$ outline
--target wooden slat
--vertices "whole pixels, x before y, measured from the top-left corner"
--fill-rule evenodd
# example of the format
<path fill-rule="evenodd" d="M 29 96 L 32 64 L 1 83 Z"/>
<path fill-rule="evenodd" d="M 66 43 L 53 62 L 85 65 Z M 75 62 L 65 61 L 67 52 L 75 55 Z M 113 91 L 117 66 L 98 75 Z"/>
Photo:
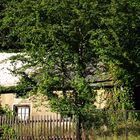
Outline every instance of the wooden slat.
<path fill-rule="evenodd" d="M 38 117 L 33 116 L 28 119 L 30 120 L 20 120 L 20 119 L 16 117 L 12 117 L 0 116 L 0 124 L 2 125 L 6 125 L 13 129 L 16 135 L 14 136 L 19 140 L 25 139 L 29 139 L 31 138 L 37 140 L 42 139 L 40 140 L 45 140 L 49 138 L 52 139 L 71 139 L 74 134 L 73 133 L 73 127 L 72 120 L 68 118 L 61 118 L 57 115 L 53 116 L 52 115 L 48 116 L 36 116 Z M 8 136 L 9 135 L 5 136 L 5 139 L 10 139 L 11 136 L 10 135 Z"/>

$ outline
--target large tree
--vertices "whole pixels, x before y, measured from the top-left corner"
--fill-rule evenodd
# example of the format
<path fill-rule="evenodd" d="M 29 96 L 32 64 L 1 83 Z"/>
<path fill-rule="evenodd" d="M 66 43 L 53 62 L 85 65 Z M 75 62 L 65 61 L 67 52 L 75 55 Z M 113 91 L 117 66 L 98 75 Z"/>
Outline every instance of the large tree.
<path fill-rule="evenodd" d="M 99 28 L 100 24 L 100 18 L 104 16 L 101 7 L 110 4 L 105 2 L 89 1 L 39 1 L 41 0 L 35 1 L 24 0 L 19 2 L 12 1 L 8 3 L 7 7 L 2 14 L 3 18 L 1 22 L 1 31 L 7 30 L 7 35 L 3 36 L 2 46 L 8 46 L 10 41 L 15 44 L 27 55 L 23 59 L 22 54 L 18 54 L 18 58 L 24 62 L 26 62 L 24 68 L 32 67 L 37 69 L 33 75 L 32 86 L 36 85 L 38 92 L 43 92 L 49 96 L 52 99 L 64 100 L 63 104 L 66 103 L 70 105 L 71 109 L 67 108 L 65 111 L 77 113 L 81 113 L 81 109 L 94 102 L 92 99 L 93 96 L 91 88 L 86 77 L 89 71 L 88 69 L 96 65 L 98 61 L 98 57 L 95 53 L 95 49 L 90 42 L 92 34 Z M 63 90 L 63 98 L 58 98 L 55 94 L 51 93 L 55 90 Z M 60 111 L 64 109 L 61 105 L 57 105 L 57 109 Z M 29 78 L 25 73 L 21 72 L 28 81 L 31 76 L 31 74 Z M 68 91 L 72 91 L 72 93 L 67 93 Z M 56 102 L 58 104 L 62 102 Z"/>
<path fill-rule="evenodd" d="M 107 72 L 107 70 L 113 75 L 112 79 L 116 85 L 127 87 L 133 83 L 138 83 L 139 75 L 139 55 L 140 51 L 138 46 L 139 42 L 138 27 L 139 29 L 139 2 L 131 0 L 128 2 L 124 0 L 115 1 L 117 0 L 64 0 L 23 0 L 17 1 L 11 0 L 1 13 L 2 20 L 0 21 L 1 41 L 0 47 L 15 51 L 23 52 L 18 55 L 15 59 L 22 60 L 24 66 L 17 71 L 23 76 L 22 82 L 26 84 L 23 88 L 29 87 L 27 89 L 46 94 L 50 100 L 53 109 L 63 114 L 74 114 L 80 117 L 80 121 L 84 119 L 95 107 L 94 105 L 96 93 L 93 91 L 93 87 L 90 86 L 90 83 L 95 81 L 95 77 L 101 69 L 99 63 L 99 62 L 103 62 L 105 65 L 101 72 Z M 28 68 L 36 70 L 29 75 L 23 71 Z M 53 91 L 61 91 L 61 94 L 57 94 Z M 134 68 L 130 70 L 130 66 Z M 126 102 L 130 99 L 128 98 L 125 102 Z M 125 108 L 129 107 L 127 104 Z"/>
<path fill-rule="evenodd" d="M 140 41 L 139 36 L 139 32 L 140 24 L 139 26 L 140 18 L 139 19 L 140 15 L 139 16 L 140 8 L 140 2 L 138 1 L 127 1 L 123 0 L 123 1 L 114 2 L 111 7 L 113 8 L 112 17 L 113 18 L 103 19 L 103 24 L 107 27 L 104 31 L 104 36 L 101 36 L 100 33 L 96 35 L 98 40 L 102 39 L 103 41 L 96 45 L 100 48 L 97 53 L 102 57 L 101 59 L 109 66 L 109 70 L 112 74 L 114 80 L 114 84 L 120 88 L 120 89 L 124 89 L 125 93 L 121 90 L 118 98 L 122 100 L 122 108 L 124 109 L 133 108 L 134 106 L 133 101 L 135 96 L 134 94 L 135 88 L 139 87 L 140 81 L 140 47 L 139 48 Z M 108 36 L 108 32 L 112 32 L 112 35 Z M 114 38 L 114 42 L 109 41 L 113 38 Z M 93 40 L 93 44 L 94 46 L 94 42 Z"/>

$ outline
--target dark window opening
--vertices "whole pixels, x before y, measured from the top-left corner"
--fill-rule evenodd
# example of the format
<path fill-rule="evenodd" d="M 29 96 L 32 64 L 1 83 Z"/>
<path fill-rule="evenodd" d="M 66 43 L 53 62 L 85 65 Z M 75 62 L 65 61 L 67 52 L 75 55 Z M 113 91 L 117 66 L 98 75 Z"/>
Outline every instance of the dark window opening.
<path fill-rule="evenodd" d="M 14 105 L 13 110 L 16 116 L 18 116 L 18 118 L 22 120 L 26 120 L 29 119 L 30 115 L 30 106 L 28 105 Z"/>

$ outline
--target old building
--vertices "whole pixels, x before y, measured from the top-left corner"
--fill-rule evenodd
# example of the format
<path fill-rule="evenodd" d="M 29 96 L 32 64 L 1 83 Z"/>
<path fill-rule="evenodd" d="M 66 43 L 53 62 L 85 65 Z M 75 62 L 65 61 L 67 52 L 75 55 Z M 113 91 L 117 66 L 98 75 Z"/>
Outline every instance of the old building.
<path fill-rule="evenodd" d="M 0 53 L 0 87 L 9 88 L 8 92 L 1 92 L 0 95 L 0 102 L 2 107 L 5 108 L 5 107 L 9 109 L 15 113 L 16 113 L 19 118 L 26 119 L 30 116 L 39 115 L 46 115 L 55 114 L 51 112 L 47 99 L 48 98 L 40 94 L 37 95 L 27 96 L 23 98 L 22 97 L 18 97 L 16 93 L 14 93 L 11 89 L 10 91 L 10 87 L 13 87 L 17 85 L 17 82 L 19 82 L 20 77 L 16 77 L 9 71 L 14 68 L 8 59 L 9 58 L 14 55 L 16 54 L 12 53 Z M 18 63 L 18 67 L 22 66 L 21 65 L 21 63 Z"/>
<path fill-rule="evenodd" d="M 17 96 L 17 95 L 14 91 L 10 90 L 7 91 L 9 92 L 1 92 L 1 99 L 0 97 L 2 107 L 7 107 L 19 116 L 19 118 L 26 119 L 30 116 L 38 115 L 55 114 L 51 111 L 47 97 L 41 94 L 31 95 L 30 97 L 30 95 L 23 97 Z M 14 75 L 9 71 L 13 69 L 13 67 L 11 61 L 8 59 L 12 56 L 17 55 L 14 53 L 0 53 L 0 86 L 3 87 L 8 87 L 6 88 L 14 87 L 16 86 L 20 79 L 21 78 Z M 100 87 L 97 91 L 96 101 L 95 106 L 96 104 L 97 108 L 101 109 L 105 107 L 107 100 L 106 102 L 107 95 L 105 92 L 105 91 L 102 87 L 100 90 Z M 102 75 L 102 78 L 99 74 L 95 79 L 96 82 L 92 83 L 91 86 L 98 86 L 103 83 L 106 87 L 110 86 L 111 81 L 109 80 L 100 80 L 104 77 L 106 79 L 107 79 L 104 73 Z M 17 67 L 21 67 L 22 63 L 20 61 L 18 64 L 17 62 Z M 88 81 L 93 76 L 89 74 L 87 77 Z M 93 69 L 90 71 L 94 71 Z"/>

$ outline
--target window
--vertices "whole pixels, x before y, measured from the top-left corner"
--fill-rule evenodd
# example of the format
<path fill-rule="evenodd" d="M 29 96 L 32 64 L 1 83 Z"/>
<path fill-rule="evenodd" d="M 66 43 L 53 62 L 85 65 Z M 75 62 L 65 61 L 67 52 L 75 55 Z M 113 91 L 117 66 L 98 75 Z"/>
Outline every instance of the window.
<path fill-rule="evenodd" d="M 24 120 L 25 120 L 29 119 L 30 115 L 30 106 L 28 105 L 19 105 L 21 106 L 14 105 L 14 110 L 19 119 Z"/>

